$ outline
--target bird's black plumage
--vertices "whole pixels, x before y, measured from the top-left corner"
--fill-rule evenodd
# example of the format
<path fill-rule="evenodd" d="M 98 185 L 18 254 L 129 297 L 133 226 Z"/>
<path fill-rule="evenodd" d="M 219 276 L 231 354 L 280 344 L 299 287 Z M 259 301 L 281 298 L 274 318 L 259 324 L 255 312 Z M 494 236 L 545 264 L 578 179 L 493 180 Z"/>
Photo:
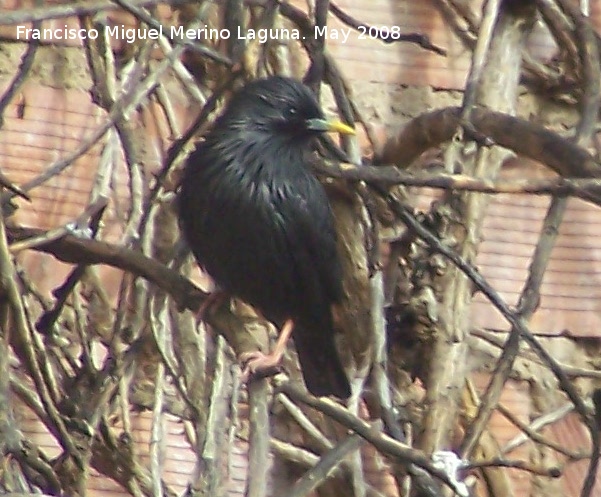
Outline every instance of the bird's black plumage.
<path fill-rule="evenodd" d="M 248 83 L 232 97 L 224 112 L 216 121 L 213 128 L 189 157 L 184 171 L 179 198 L 179 214 L 182 230 L 198 262 L 212 277 L 222 289 L 253 305 L 278 326 L 290 318 L 294 321 L 293 335 L 307 389 L 316 395 L 335 395 L 346 399 L 350 394 L 349 383 L 335 348 L 331 305 L 341 300 L 341 267 L 337 252 L 332 211 L 323 187 L 310 170 L 309 158 L 316 135 L 326 130 L 322 112 L 315 98 L 308 88 L 293 79 L 281 77 L 270 77 Z"/>

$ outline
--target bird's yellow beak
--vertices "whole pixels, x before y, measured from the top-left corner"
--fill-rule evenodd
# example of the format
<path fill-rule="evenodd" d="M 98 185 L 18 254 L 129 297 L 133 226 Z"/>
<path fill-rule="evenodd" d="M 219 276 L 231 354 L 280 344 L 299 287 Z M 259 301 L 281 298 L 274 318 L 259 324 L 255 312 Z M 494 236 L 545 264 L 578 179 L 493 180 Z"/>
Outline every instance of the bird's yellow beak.
<path fill-rule="evenodd" d="M 306 125 L 308 129 L 315 131 L 326 132 L 337 132 L 343 134 L 349 134 L 354 135 L 356 131 L 352 127 L 338 120 L 333 120 L 329 121 L 322 119 L 314 118 L 316 119 L 310 119 L 306 121 Z"/>
<path fill-rule="evenodd" d="M 354 128 L 351 127 L 343 122 L 339 120 L 335 120 L 331 121 L 327 121 L 328 131 L 337 132 L 341 134 L 346 134 L 353 135 L 356 133 Z"/>

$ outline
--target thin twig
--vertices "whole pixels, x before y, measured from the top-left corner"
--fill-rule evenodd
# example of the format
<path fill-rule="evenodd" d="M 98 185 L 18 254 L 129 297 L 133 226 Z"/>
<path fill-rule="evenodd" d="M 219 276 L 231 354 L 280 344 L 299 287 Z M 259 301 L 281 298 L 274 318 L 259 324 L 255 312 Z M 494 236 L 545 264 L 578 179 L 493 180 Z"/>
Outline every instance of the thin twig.
<path fill-rule="evenodd" d="M 335 446 L 321 457 L 319 461 L 313 468 L 308 471 L 297 481 L 289 494 L 289 497 L 304 497 L 308 495 L 317 488 L 328 478 L 333 475 L 343 461 L 349 454 L 358 450 L 364 441 L 357 433 L 349 436 Z M 360 488 L 355 490 L 361 491 Z M 363 487 L 364 492 L 366 487 Z"/>
<path fill-rule="evenodd" d="M 151 436 L 149 451 L 150 461 L 150 470 L 154 497 L 163 497 L 163 491 L 161 478 L 163 470 L 164 448 L 165 443 L 164 438 L 166 435 L 163 425 L 163 407 L 164 395 L 165 367 L 163 361 L 159 361 L 156 367 L 154 383 L 154 399 L 152 411 Z M 150 324 L 153 335 L 157 344 L 161 348 L 166 348 L 167 336 L 166 326 L 168 321 L 167 317 L 168 313 L 168 308 L 166 298 L 152 298 L 150 313 Z"/>
<path fill-rule="evenodd" d="M 102 0 L 93 2 L 78 2 L 60 5 L 55 5 L 11 11 L 5 10 L 0 16 L 0 26 L 7 25 L 14 25 L 47 20 L 88 15 L 107 10 L 114 10 L 118 8 L 116 4 L 111 0 Z M 190 0 L 130 0 L 131 4 L 138 7 L 146 7 L 161 4 L 165 4 L 175 6 L 188 4 Z"/>
<path fill-rule="evenodd" d="M 0 129 L 4 124 L 4 114 L 7 107 L 22 86 L 25 82 L 31 70 L 39 44 L 36 40 L 29 42 L 21 60 L 21 62 L 14 77 L 0 99 Z M 1 171 L 0 174 L 0 184 L 15 194 L 29 201 L 31 200 L 29 196 L 17 186 L 12 183 Z M 37 21 L 32 26 L 33 29 L 39 29 L 41 26 L 41 22 Z"/>
<path fill-rule="evenodd" d="M 180 307 L 196 310 L 205 298 L 206 294 L 184 277 L 154 260 L 136 251 L 113 244 L 67 235 L 55 240 L 51 239 L 37 246 L 35 250 L 51 253 L 60 260 L 70 263 L 95 264 L 107 264 L 130 272 L 135 275 L 144 277 L 171 295 Z M 12 236 L 21 239 L 42 235 L 43 230 L 25 229 L 18 230 L 14 228 L 10 230 Z"/>
<path fill-rule="evenodd" d="M 177 47 L 160 62 L 154 70 L 143 80 L 131 90 L 120 97 L 115 103 L 105 122 L 100 126 L 81 144 L 72 152 L 62 159 L 57 161 L 37 177 L 22 185 L 22 190 L 27 192 L 43 184 L 53 177 L 59 174 L 85 153 L 104 136 L 107 131 L 119 120 L 130 113 L 134 109 L 153 91 L 161 77 L 181 54 L 183 47 Z M 4 194 L 1 198 L 4 202 L 13 196 Z"/>
<path fill-rule="evenodd" d="M 315 0 L 314 16 L 315 36 L 315 42 L 310 53 L 311 63 L 303 80 L 314 92 L 319 99 L 321 82 L 324 76 L 325 65 L 324 54 L 325 48 L 328 11 L 330 7 L 330 0 Z"/>
<path fill-rule="evenodd" d="M 309 418 L 303 413 L 301 409 L 297 406 L 283 393 L 279 393 L 277 396 L 277 400 L 281 403 L 291 416 L 305 432 L 325 450 L 329 450 L 333 448 L 333 444 Z"/>
<path fill-rule="evenodd" d="M 509 460 L 501 458 L 496 458 L 490 460 L 473 462 L 463 465 L 462 469 L 468 470 L 473 469 L 491 467 L 499 467 L 512 468 L 531 473 L 535 475 L 555 478 L 559 478 L 562 474 L 560 467 L 554 467 L 546 468 L 537 466 L 527 461 L 515 460 Z"/>
<path fill-rule="evenodd" d="M 13 329 L 22 349 L 25 361 L 35 385 L 42 404 L 53 427 L 60 436 L 59 441 L 66 452 L 72 458 L 80 471 L 84 468 L 80 450 L 74 440 L 66 426 L 51 396 L 38 360 L 38 355 L 32 342 L 32 331 L 25 315 L 21 294 L 17 284 L 18 279 L 10 255 L 3 215 L 0 214 L 0 273 L 3 286 L 8 298 L 14 324 Z"/>
<path fill-rule="evenodd" d="M 579 100 L 580 108 L 580 119 L 576 128 L 576 142 L 580 145 L 587 145 L 594 133 L 601 105 L 601 66 L 598 41 L 596 34 L 590 23 L 576 6 L 565 0 L 558 0 L 558 4 L 574 23 L 576 30 L 575 35 L 582 67 L 582 82 L 583 90 Z M 591 436 L 592 446 L 591 458 L 581 492 L 581 497 L 587 497 L 591 495 L 596 482 L 598 469 L 601 459 L 601 436 L 598 424 L 594 416 L 579 412 L 582 416 Z"/>
<path fill-rule="evenodd" d="M 534 420 L 528 427 L 531 432 L 535 432 L 550 424 L 552 424 L 564 418 L 574 410 L 574 406 L 570 404 L 565 404 L 556 409 L 541 416 Z M 511 440 L 504 446 L 500 450 L 501 454 L 506 454 L 511 452 L 524 443 L 528 441 L 529 438 L 526 432 L 525 432 L 518 435 Z"/>
<path fill-rule="evenodd" d="M 529 330 L 527 325 L 517 313 L 511 310 L 509 306 L 475 268 L 454 251 L 440 242 L 431 232 L 421 225 L 414 215 L 410 212 L 388 193 L 383 193 L 387 200 L 389 205 L 400 219 L 421 238 L 436 252 L 441 254 L 447 258 L 461 270 L 501 313 L 508 322 L 515 328 L 556 377 L 561 388 L 573 403 L 576 410 L 586 423 L 592 423 L 588 409 L 578 392 L 556 360 L 550 355 Z"/>
<path fill-rule="evenodd" d="M 533 255 L 528 277 L 520 296 L 517 312 L 524 322 L 528 322 L 540 302 L 540 289 L 559 230 L 567 205 L 567 199 L 563 197 L 554 197 L 549 208 L 541 230 L 541 234 Z M 469 427 L 462 443 L 460 453 L 464 456 L 471 453 L 485 428 L 499 400 L 505 384 L 509 378 L 516 358 L 518 354 L 521 337 L 516 329 L 512 328 L 501 355 L 495 366 L 492 378 L 481 400 L 477 415 Z"/>
<path fill-rule="evenodd" d="M 326 397 L 316 398 L 304 392 L 289 382 L 281 383 L 278 388 L 294 400 L 305 404 L 318 410 L 369 441 L 376 449 L 390 456 L 405 462 L 413 464 L 449 486 L 453 490 L 458 491 L 445 472 L 434 467 L 424 453 L 399 442 L 384 434 L 379 427 L 368 423 L 355 416 L 338 404 Z"/>
<path fill-rule="evenodd" d="M 480 86 L 480 82 L 485 65 L 486 57 L 490 46 L 494 27 L 498 16 L 501 0 L 486 0 L 483 7 L 483 17 L 481 22 L 469 72 L 466 82 L 460 118 L 462 122 L 469 123 L 472 109 L 476 101 L 476 94 Z"/>
<path fill-rule="evenodd" d="M 448 0 L 435 0 L 435 4 L 451 29 L 467 49 L 473 50 L 477 40 L 477 35 L 476 33 L 479 22 L 477 22 L 473 15 L 467 16 L 457 7 L 456 2 Z"/>
<path fill-rule="evenodd" d="M 223 64 L 229 67 L 233 65 L 232 61 L 227 57 L 206 46 L 199 43 L 195 43 L 185 38 L 174 36 L 168 38 L 176 45 L 189 49 L 215 61 Z M 168 33 L 172 31 L 164 26 L 147 12 L 143 7 L 135 5 L 134 1 L 126 0 L 112 0 L 117 4 L 151 27 L 162 33 Z"/>
<path fill-rule="evenodd" d="M 92 218 L 96 217 L 108 206 L 108 199 L 104 197 L 98 197 L 95 201 L 88 205 L 84 210 L 85 211 L 73 221 L 59 228 L 47 231 L 40 235 L 21 240 L 10 244 L 9 249 L 13 256 L 23 250 L 34 249 L 39 246 L 73 233 L 84 228 Z"/>
<path fill-rule="evenodd" d="M 270 444 L 271 449 L 274 454 L 287 460 L 305 467 L 306 468 L 312 468 L 319 462 L 320 458 L 319 456 L 308 450 L 278 439 L 271 437 Z"/>
<path fill-rule="evenodd" d="M 334 3 L 330 1 L 330 10 L 341 22 L 350 27 L 363 33 L 369 33 L 370 37 L 374 37 L 388 44 L 399 42 L 407 42 L 416 44 L 426 50 L 431 51 L 439 55 L 446 56 L 448 51 L 433 44 L 430 40 L 428 36 L 420 33 L 410 33 L 408 34 L 394 33 L 389 30 L 383 31 L 363 22 L 357 20 L 344 11 Z"/>
<path fill-rule="evenodd" d="M 589 454 L 581 453 L 577 453 L 567 450 L 564 445 L 554 442 L 543 436 L 526 424 L 521 421 L 517 416 L 512 413 L 510 409 L 506 408 L 501 404 L 497 404 L 497 410 L 507 419 L 532 440 L 537 443 L 550 448 L 564 455 L 570 459 L 575 460 L 582 459 L 591 455 Z"/>

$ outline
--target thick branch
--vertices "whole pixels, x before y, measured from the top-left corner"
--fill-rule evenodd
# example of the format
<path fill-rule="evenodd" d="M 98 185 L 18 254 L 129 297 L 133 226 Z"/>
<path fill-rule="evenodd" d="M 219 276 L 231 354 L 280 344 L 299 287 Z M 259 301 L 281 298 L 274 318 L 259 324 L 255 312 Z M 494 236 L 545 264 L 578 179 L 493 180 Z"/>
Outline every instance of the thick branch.
<path fill-rule="evenodd" d="M 592 202 L 601 206 L 601 179 L 591 178 L 570 179 L 566 178 L 502 180 L 492 180 L 459 174 L 412 172 L 403 171 L 395 166 L 377 166 L 330 163 L 326 165 L 320 162 L 313 165 L 317 172 L 329 177 L 360 181 L 386 187 L 398 185 L 433 188 L 448 190 L 467 191 L 494 194 L 523 194 L 575 196 Z"/>
<path fill-rule="evenodd" d="M 514 151 L 517 154 L 543 163 L 563 177 L 588 178 L 601 177 L 601 167 L 585 149 L 551 131 L 522 119 L 498 112 L 478 108 L 473 110 L 470 120 L 477 131 L 492 138 L 496 144 Z M 398 134 L 388 140 L 376 162 L 383 164 L 395 164 L 402 168 L 407 167 L 425 151 L 451 139 L 459 124 L 460 109 L 456 107 L 450 107 L 423 114 L 409 122 Z"/>
<path fill-rule="evenodd" d="M 453 489 L 457 490 L 445 472 L 435 468 L 422 451 L 410 447 L 386 435 L 377 427 L 359 418 L 343 407 L 330 399 L 324 397 L 316 398 L 302 391 L 290 382 L 284 382 L 277 387 L 292 399 L 314 408 L 356 433 L 369 442 L 379 451 L 406 463 L 421 468 Z"/>
<path fill-rule="evenodd" d="M 141 253 L 127 248 L 104 242 L 82 238 L 71 235 L 67 235 L 61 238 L 37 245 L 35 249 L 50 254 L 62 261 L 73 264 L 106 264 L 132 273 L 145 278 L 169 294 L 181 309 L 197 310 L 207 295 L 199 289 L 183 276 Z M 35 229 L 9 228 L 8 232 L 11 242 L 18 241 L 41 235 L 44 231 Z"/>

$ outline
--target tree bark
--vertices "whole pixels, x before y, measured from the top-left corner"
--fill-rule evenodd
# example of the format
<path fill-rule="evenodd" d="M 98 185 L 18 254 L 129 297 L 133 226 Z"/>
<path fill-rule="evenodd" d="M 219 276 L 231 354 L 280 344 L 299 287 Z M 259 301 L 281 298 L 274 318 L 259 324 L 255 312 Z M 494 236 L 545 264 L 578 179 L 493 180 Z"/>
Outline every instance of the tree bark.
<path fill-rule="evenodd" d="M 423 434 L 418 445 L 428 453 L 452 447 L 461 395 L 468 371 L 468 346 L 466 338 L 469 331 L 469 311 L 472 289 L 467 277 L 456 266 L 448 265 L 442 275 L 433 279 L 433 286 L 439 300 L 438 320 L 432 327 L 433 341 L 429 372 L 425 380 L 427 391 Z M 511 114 L 515 114 L 515 109 L 521 64 L 521 56 L 526 36 L 533 22 L 534 11 L 530 9 L 513 9 L 510 2 L 503 2 L 492 33 L 491 41 L 481 79 L 473 90 L 475 94 L 474 104 Z M 475 193 L 451 194 L 439 211 L 449 221 L 440 235 L 450 243 L 456 244 L 456 249 L 465 260 L 474 263 L 477 254 L 483 220 L 489 200 L 487 196 Z M 507 152 L 496 147 L 489 150 L 480 148 L 473 158 L 463 161 L 463 171 L 471 176 L 492 179 L 496 177 Z"/>

